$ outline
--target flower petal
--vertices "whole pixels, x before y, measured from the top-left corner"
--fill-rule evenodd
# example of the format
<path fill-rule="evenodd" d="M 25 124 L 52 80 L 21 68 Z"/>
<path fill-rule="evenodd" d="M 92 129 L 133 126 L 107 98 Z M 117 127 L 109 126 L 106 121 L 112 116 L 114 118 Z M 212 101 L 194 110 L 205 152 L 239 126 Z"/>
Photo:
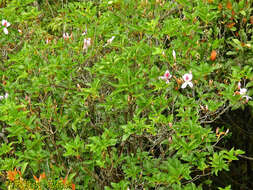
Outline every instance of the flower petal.
<path fill-rule="evenodd" d="M 242 98 L 246 98 L 246 101 L 251 100 L 253 98 L 247 95 L 244 96 L 242 96 Z"/>
<path fill-rule="evenodd" d="M 239 81 L 238 83 L 238 89 L 242 88 L 241 87 L 241 83 Z"/>
<path fill-rule="evenodd" d="M 188 82 L 188 85 L 192 88 L 193 87 L 193 83 L 192 82 Z"/>
<path fill-rule="evenodd" d="M 168 70 L 167 69 L 164 75 L 164 77 L 167 77 L 165 78 L 170 79 L 172 76 Z"/>
<path fill-rule="evenodd" d="M 4 26 L 6 22 L 7 21 L 3 19 L 1 23 L 2 23 L 2 26 Z"/>
<path fill-rule="evenodd" d="M 185 82 L 190 81 L 191 81 L 193 76 L 192 75 L 191 73 L 187 73 L 183 75 L 183 79 Z"/>
<path fill-rule="evenodd" d="M 167 78 L 163 76 L 160 76 L 159 79 L 166 80 Z"/>
<path fill-rule="evenodd" d="M 173 49 L 172 54 L 175 61 L 176 59 L 176 53 Z"/>
<path fill-rule="evenodd" d="M 181 88 L 184 88 L 182 89 L 186 88 L 186 87 L 188 83 L 186 82 L 182 84 Z"/>
<path fill-rule="evenodd" d="M 112 43 L 113 39 L 114 41 L 115 36 L 112 36 L 111 38 L 107 40 L 108 45 L 109 44 Z"/>
<path fill-rule="evenodd" d="M 3 30 L 6 35 L 8 34 L 8 30 L 9 29 L 5 28 Z"/>
<path fill-rule="evenodd" d="M 247 91 L 247 89 L 245 88 L 241 88 L 239 93 L 242 95 L 245 95 Z"/>
<path fill-rule="evenodd" d="M 8 21 L 6 24 L 6 27 L 9 27 L 10 25 L 10 23 Z"/>

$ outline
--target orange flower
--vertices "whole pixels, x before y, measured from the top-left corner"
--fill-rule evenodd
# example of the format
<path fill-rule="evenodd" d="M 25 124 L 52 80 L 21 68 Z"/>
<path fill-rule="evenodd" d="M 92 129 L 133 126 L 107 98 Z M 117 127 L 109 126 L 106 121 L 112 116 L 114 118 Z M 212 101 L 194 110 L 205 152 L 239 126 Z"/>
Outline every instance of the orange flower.
<path fill-rule="evenodd" d="M 75 184 L 72 183 L 72 190 L 75 190 Z"/>
<path fill-rule="evenodd" d="M 40 181 L 34 174 L 33 177 L 35 179 L 36 183 Z"/>
<path fill-rule="evenodd" d="M 223 4 L 219 3 L 218 8 L 221 12 L 222 9 L 222 5 Z"/>
<path fill-rule="evenodd" d="M 45 172 L 44 172 L 41 174 L 40 175 L 38 179 L 37 177 L 33 175 L 33 179 L 34 178 L 36 182 L 40 182 L 42 180 L 46 178 Z"/>
<path fill-rule="evenodd" d="M 66 185 L 67 180 L 68 176 L 68 175 L 64 177 L 66 178 L 63 179 L 61 178 L 63 185 Z"/>
<path fill-rule="evenodd" d="M 15 179 L 15 177 L 17 173 L 14 171 L 7 171 L 7 177 L 10 181 L 14 181 Z"/>
<path fill-rule="evenodd" d="M 232 5 L 230 1 L 228 1 L 226 5 L 227 8 L 231 10 L 232 10 Z"/>
<path fill-rule="evenodd" d="M 21 175 L 21 172 L 15 168 L 14 171 L 7 171 L 7 177 L 10 181 L 14 181 L 17 174 Z"/>
<path fill-rule="evenodd" d="M 44 171 L 41 175 L 40 173 L 39 181 L 46 178 L 45 172 Z"/>
<path fill-rule="evenodd" d="M 217 53 L 215 50 L 212 50 L 210 58 L 211 61 L 214 61 L 216 59 Z"/>
<path fill-rule="evenodd" d="M 229 28 L 231 28 L 235 25 L 234 21 L 233 23 L 227 24 L 228 29 Z"/>

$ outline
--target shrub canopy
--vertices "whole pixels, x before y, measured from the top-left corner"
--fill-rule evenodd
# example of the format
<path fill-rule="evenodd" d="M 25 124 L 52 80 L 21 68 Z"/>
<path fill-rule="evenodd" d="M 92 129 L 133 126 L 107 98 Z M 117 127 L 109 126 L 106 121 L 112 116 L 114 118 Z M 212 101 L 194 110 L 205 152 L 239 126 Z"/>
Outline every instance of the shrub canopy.
<path fill-rule="evenodd" d="M 186 0 L 110 0 L 70 0 L 66 1 L 2 0 L 0 14 L 2 22 L 0 34 L 0 47 L 1 51 L 0 64 L 1 99 L 0 104 L 0 170 L 4 173 L 19 168 L 23 177 L 32 180 L 32 176 L 38 176 L 45 172 L 48 179 L 59 179 L 68 176 L 67 180 L 75 185 L 75 189 L 187 189 L 202 189 L 204 183 L 196 181 L 204 176 L 219 175 L 219 171 L 229 170 L 229 163 L 244 151 L 232 149 L 228 150 L 216 149 L 217 143 L 229 133 L 228 129 L 214 123 L 227 110 L 242 108 L 246 105 L 251 105 L 253 71 L 252 30 L 253 20 L 250 1 Z"/>

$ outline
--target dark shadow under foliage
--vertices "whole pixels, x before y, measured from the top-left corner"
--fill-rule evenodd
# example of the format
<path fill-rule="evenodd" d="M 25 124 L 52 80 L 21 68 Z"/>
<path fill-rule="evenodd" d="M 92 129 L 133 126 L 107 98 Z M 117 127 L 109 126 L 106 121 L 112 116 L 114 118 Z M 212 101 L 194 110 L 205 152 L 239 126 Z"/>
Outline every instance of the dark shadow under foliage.
<path fill-rule="evenodd" d="M 225 130 L 227 127 L 231 132 L 231 136 L 226 138 L 222 141 L 219 142 L 216 146 L 217 149 L 228 149 L 228 150 L 232 148 L 244 150 L 245 154 L 239 156 L 239 160 L 231 163 L 230 167 L 230 171 L 223 171 L 219 173 L 219 176 L 210 176 L 205 178 L 201 178 L 200 181 L 204 181 L 208 179 L 212 181 L 212 184 L 206 186 L 202 189 L 216 189 L 219 187 L 225 187 L 231 184 L 231 189 L 236 190 L 242 190 L 253 189 L 253 143 L 252 145 L 253 139 L 253 109 L 249 106 L 245 106 L 245 108 L 236 110 L 230 110 L 221 116 L 221 118 L 211 125 L 215 128 L 219 127 L 224 126 Z"/>

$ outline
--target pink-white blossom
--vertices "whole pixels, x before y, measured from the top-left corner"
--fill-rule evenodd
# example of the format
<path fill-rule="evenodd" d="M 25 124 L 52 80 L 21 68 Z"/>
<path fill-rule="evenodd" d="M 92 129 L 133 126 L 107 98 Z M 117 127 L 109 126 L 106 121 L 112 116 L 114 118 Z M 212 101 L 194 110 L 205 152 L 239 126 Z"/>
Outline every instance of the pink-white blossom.
<path fill-rule="evenodd" d="M 91 44 L 91 38 L 86 38 L 84 39 L 83 50 L 88 49 L 88 48 Z"/>
<path fill-rule="evenodd" d="M 10 23 L 6 20 L 3 19 L 2 22 L 2 26 L 7 27 L 11 26 L 10 25 Z"/>
<path fill-rule="evenodd" d="M 243 95 L 242 98 L 246 98 L 246 102 L 247 101 L 251 99 L 253 98 L 251 97 L 247 95 L 246 96 L 247 90 L 246 88 L 241 88 L 239 93 L 241 94 L 239 95 Z"/>
<path fill-rule="evenodd" d="M 3 30 L 5 34 L 8 34 L 8 29 L 7 29 L 10 25 L 10 23 L 6 20 L 3 19 L 2 22 L 2 26 L 4 26 Z"/>
<path fill-rule="evenodd" d="M 247 95 L 247 89 L 245 88 L 241 88 L 241 84 L 239 81 L 238 86 L 239 90 L 240 88 L 239 94 L 242 95 L 242 98 L 246 98 L 246 102 L 247 102 L 253 98 Z"/>
<path fill-rule="evenodd" d="M 245 95 L 247 93 L 247 89 L 245 88 L 240 88 L 240 93 L 239 91 L 240 95 Z"/>
<path fill-rule="evenodd" d="M 191 88 L 193 87 L 193 83 L 191 81 L 193 77 L 194 76 L 190 73 L 187 73 L 183 75 L 183 80 L 186 81 L 182 84 L 181 88 L 183 88 L 183 89 L 187 87 L 188 84 Z"/>
<path fill-rule="evenodd" d="M 247 95 L 244 96 L 242 96 L 242 98 L 246 98 L 246 102 L 247 102 L 253 98 Z"/>
<path fill-rule="evenodd" d="M 167 82 L 165 83 L 167 83 L 171 82 L 169 81 L 172 76 L 168 70 L 167 69 L 164 75 L 159 77 L 159 79 L 161 79 L 165 81 Z"/>
<path fill-rule="evenodd" d="M 3 28 L 4 33 L 7 35 L 8 33 L 8 29 L 7 28 Z"/>

